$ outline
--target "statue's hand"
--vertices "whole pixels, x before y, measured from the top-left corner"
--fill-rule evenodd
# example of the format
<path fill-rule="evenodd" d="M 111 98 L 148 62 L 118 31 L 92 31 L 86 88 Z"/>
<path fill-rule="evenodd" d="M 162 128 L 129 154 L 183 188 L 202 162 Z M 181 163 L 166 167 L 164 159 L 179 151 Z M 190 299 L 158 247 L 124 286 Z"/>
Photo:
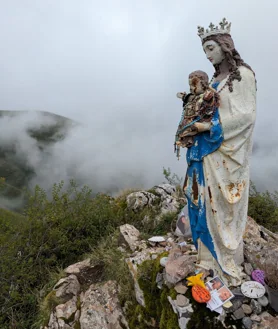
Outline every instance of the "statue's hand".
<path fill-rule="evenodd" d="M 186 96 L 186 92 L 179 92 L 176 94 L 177 98 L 184 99 L 182 98 Z"/>
<path fill-rule="evenodd" d="M 193 126 L 197 129 L 198 133 L 205 132 L 205 131 L 209 131 L 211 127 L 211 122 L 206 122 L 202 123 L 196 122 Z"/>

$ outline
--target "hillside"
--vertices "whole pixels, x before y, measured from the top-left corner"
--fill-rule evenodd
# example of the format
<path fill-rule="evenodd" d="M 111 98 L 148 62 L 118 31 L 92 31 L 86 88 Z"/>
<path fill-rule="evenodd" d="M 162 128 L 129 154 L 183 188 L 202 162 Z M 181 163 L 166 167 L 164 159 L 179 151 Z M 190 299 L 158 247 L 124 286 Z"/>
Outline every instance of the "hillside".
<path fill-rule="evenodd" d="M 266 329 L 267 318 L 277 323 L 276 315 L 265 297 L 262 301 L 263 305 L 245 298 L 235 290 L 236 298 L 221 319 L 204 306 L 192 301 L 191 290 L 186 288 L 184 278 L 190 275 L 192 269 L 191 262 L 196 256 L 196 251 L 188 237 L 185 245 L 182 237 L 173 235 L 178 214 L 185 204 L 185 200 L 180 193 L 180 189 L 168 184 L 161 184 L 147 191 L 126 191 L 114 198 L 104 194 L 92 195 L 92 191 L 85 187 L 80 191 L 73 182 L 65 192 L 62 184 L 54 185 L 51 198 L 48 198 L 42 189 L 38 188 L 28 201 L 24 216 L 0 209 L 0 270 L 1 274 L 0 287 L 0 329 L 7 329 L 53 329 L 58 327 L 66 329 L 115 328 L 145 329 L 158 328 L 165 329 L 242 328 L 242 324 L 251 324 L 259 317 L 262 324 L 255 329 Z M 264 268 L 266 259 L 275 265 L 278 259 L 278 236 L 258 224 L 249 217 L 244 238 L 245 261 L 244 265 L 246 280 L 250 274 L 250 268 Z M 180 259 L 187 261 L 188 272 L 181 279 L 179 268 L 166 266 L 164 271 L 160 261 L 164 257 L 173 257 L 176 261 L 177 248 Z M 272 202 L 269 195 L 257 195 L 251 197 L 250 210 L 258 212 L 262 206 L 265 210 L 267 204 Z M 154 235 L 164 236 L 164 241 L 157 243 L 149 243 L 148 238 Z M 174 290 L 180 281 L 184 292 Z M 250 312 L 244 317 L 244 310 Z M 272 278 L 277 282 L 277 275 Z M 82 260 L 86 261 L 73 265 Z"/>
<path fill-rule="evenodd" d="M 46 147 L 64 138 L 71 127 L 77 125 L 77 123 L 65 117 L 48 112 L 28 111 L 0 111 L 0 124 L 11 126 L 13 136 L 10 140 L 0 141 L 0 177 L 5 178 L 5 184 L 1 191 L 0 198 L 0 207 L 7 208 L 17 209 L 20 203 L 22 196 L 22 190 L 26 187 L 28 187 L 29 180 L 33 177 L 34 173 L 33 169 L 26 163 L 24 154 L 20 155 L 17 149 L 18 145 L 18 141 L 23 133 L 37 143 L 40 151 L 43 152 Z M 24 121 L 24 131 L 22 131 L 22 122 Z"/>

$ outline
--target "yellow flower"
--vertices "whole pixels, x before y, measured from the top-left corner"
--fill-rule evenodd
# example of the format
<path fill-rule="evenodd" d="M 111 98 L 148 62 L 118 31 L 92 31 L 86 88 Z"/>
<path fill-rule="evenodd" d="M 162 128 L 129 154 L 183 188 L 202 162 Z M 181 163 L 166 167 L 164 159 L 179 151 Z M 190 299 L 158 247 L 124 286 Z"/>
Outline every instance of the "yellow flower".
<path fill-rule="evenodd" d="M 201 278 L 203 275 L 203 273 L 200 273 L 195 276 L 188 277 L 187 280 L 190 282 L 186 285 L 191 286 L 193 286 L 198 285 L 204 288 L 206 288 L 205 284 L 203 280 L 201 280 Z"/>

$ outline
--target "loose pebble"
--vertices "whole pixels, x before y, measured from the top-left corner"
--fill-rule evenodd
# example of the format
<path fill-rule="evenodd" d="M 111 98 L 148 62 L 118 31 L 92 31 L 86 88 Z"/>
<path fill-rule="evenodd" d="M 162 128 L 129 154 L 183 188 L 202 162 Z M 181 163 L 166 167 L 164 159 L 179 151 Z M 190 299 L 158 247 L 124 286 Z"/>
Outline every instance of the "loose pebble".
<path fill-rule="evenodd" d="M 252 314 L 250 318 L 251 318 L 252 321 L 260 323 L 258 322 L 262 322 L 261 321 L 260 315 L 259 317 L 257 314 Z"/>
<path fill-rule="evenodd" d="M 244 318 L 245 316 L 243 309 L 241 307 L 234 312 L 233 313 L 234 318 L 237 320 Z"/>
<path fill-rule="evenodd" d="M 257 299 L 257 301 L 264 307 L 266 307 L 268 304 L 268 300 L 266 296 L 263 296 Z"/>
<path fill-rule="evenodd" d="M 242 320 L 242 322 L 245 328 L 247 329 L 251 329 L 252 327 L 252 320 L 248 317 L 244 317 Z"/>
<path fill-rule="evenodd" d="M 180 283 L 177 284 L 174 288 L 177 293 L 181 294 L 185 294 L 187 292 L 188 288 L 189 287 L 187 287 L 180 282 Z"/>
<path fill-rule="evenodd" d="M 253 273 L 253 268 L 251 264 L 249 263 L 244 263 L 244 269 L 247 275 L 250 276 L 251 276 L 252 271 Z"/>
<path fill-rule="evenodd" d="M 179 294 L 178 296 L 177 294 L 176 300 L 176 304 L 181 307 L 185 306 L 189 304 L 189 302 L 188 298 L 187 298 L 183 295 Z"/>
<path fill-rule="evenodd" d="M 243 303 L 242 308 L 244 312 L 244 313 L 248 315 L 252 313 L 252 309 L 249 305 L 245 304 L 244 305 Z"/>
<path fill-rule="evenodd" d="M 258 315 L 259 314 L 262 312 L 262 308 L 261 304 L 257 301 L 253 299 L 252 298 L 250 305 L 254 313 Z"/>

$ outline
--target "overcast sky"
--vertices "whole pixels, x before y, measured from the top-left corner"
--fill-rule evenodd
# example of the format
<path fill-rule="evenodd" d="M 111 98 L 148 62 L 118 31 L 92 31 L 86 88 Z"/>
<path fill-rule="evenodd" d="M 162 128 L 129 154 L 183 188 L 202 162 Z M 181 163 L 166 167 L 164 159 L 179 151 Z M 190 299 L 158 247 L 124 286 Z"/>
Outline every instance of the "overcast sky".
<path fill-rule="evenodd" d="M 278 150 L 277 113 L 277 82 L 278 70 L 277 19 L 278 3 L 274 0 L 257 1 L 245 0 L 222 1 L 150 0 L 7 0 L 0 0 L 0 110 L 39 110 L 53 112 L 79 121 L 88 127 L 86 131 L 77 131 L 69 140 L 52 150 L 52 159 L 44 162 L 44 177 L 51 175 L 57 179 L 64 178 L 72 165 L 87 179 L 87 183 L 108 186 L 112 182 L 120 187 L 132 185 L 135 181 L 145 187 L 160 182 L 163 165 L 184 177 L 186 168 L 185 151 L 181 160 L 177 161 L 173 151 L 174 136 L 181 112 L 181 102 L 175 97 L 178 91 L 188 90 L 187 76 L 191 72 L 200 68 L 212 76 L 214 69 L 205 56 L 197 32 L 197 25 L 208 26 L 210 22 L 217 23 L 225 16 L 232 24 L 232 35 L 237 49 L 245 61 L 251 65 L 256 74 L 258 82 L 257 107 L 257 120 L 254 138 L 257 148 L 252 161 L 252 178 L 263 188 L 276 188 Z M 47 169 L 55 166 L 56 174 Z M 34 147 L 30 143 L 30 155 Z"/>

